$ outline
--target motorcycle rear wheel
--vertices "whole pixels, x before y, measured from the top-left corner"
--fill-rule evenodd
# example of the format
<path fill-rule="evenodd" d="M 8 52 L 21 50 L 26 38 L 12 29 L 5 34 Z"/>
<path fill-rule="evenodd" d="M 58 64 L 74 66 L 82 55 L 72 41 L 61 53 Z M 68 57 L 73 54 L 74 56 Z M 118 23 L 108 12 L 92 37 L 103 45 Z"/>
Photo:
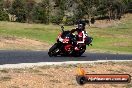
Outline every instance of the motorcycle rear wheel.
<path fill-rule="evenodd" d="M 78 52 L 74 51 L 72 55 L 75 57 L 79 57 L 85 52 L 86 48 L 85 46 L 84 49 L 80 51 L 76 51 Z"/>
<path fill-rule="evenodd" d="M 75 57 L 79 57 L 85 52 L 76 52 L 72 55 Z"/>

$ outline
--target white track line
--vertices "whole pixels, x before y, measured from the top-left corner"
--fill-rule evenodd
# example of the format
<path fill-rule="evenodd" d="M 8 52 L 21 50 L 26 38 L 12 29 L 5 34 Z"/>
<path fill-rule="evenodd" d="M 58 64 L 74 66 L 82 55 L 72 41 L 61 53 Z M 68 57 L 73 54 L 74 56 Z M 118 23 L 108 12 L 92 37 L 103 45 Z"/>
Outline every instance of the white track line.
<path fill-rule="evenodd" d="M 130 62 L 131 61 L 132 63 L 132 60 L 99 60 L 97 61 L 72 61 L 58 62 L 45 62 L 31 63 L 27 63 L 13 64 L 8 64 L 0 65 L 0 69 L 8 68 L 6 69 L 11 68 L 29 68 L 37 66 L 41 66 L 50 65 L 57 65 L 70 64 L 78 64 L 91 63 L 105 62 L 113 61 L 111 62 Z"/>

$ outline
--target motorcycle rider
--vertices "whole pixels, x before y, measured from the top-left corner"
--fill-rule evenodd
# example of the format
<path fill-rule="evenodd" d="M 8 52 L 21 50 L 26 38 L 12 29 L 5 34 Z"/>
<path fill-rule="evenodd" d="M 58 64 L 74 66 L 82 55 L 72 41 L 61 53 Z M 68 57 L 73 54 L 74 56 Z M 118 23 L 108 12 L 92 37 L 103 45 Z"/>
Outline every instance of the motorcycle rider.
<path fill-rule="evenodd" d="M 70 33 L 71 34 L 75 32 L 76 30 L 78 34 L 77 36 L 77 40 L 75 44 L 74 42 L 75 48 L 75 50 L 79 50 L 78 46 L 79 44 L 83 44 L 85 42 L 85 38 L 86 39 L 88 35 L 85 29 L 86 23 L 86 21 L 84 20 L 79 20 L 77 23 L 78 27 L 76 29 L 72 29 Z"/>

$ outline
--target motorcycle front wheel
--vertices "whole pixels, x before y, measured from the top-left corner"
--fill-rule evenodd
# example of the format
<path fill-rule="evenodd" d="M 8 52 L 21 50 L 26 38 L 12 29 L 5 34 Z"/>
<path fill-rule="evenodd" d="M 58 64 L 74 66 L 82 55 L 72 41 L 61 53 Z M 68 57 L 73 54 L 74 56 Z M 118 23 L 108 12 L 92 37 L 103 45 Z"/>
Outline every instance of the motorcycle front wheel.
<path fill-rule="evenodd" d="M 49 50 L 48 54 L 50 57 L 57 56 L 57 52 L 56 52 L 58 49 L 57 43 L 55 43 Z"/>

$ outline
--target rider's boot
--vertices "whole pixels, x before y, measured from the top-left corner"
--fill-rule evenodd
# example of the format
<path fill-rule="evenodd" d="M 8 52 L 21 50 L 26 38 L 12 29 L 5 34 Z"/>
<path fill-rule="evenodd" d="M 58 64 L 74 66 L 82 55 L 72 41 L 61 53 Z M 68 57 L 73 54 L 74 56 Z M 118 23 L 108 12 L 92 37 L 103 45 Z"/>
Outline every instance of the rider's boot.
<path fill-rule="evenodd" d="M 77 50 L 81 50 L 76 46 L 74 49 Z"/>

